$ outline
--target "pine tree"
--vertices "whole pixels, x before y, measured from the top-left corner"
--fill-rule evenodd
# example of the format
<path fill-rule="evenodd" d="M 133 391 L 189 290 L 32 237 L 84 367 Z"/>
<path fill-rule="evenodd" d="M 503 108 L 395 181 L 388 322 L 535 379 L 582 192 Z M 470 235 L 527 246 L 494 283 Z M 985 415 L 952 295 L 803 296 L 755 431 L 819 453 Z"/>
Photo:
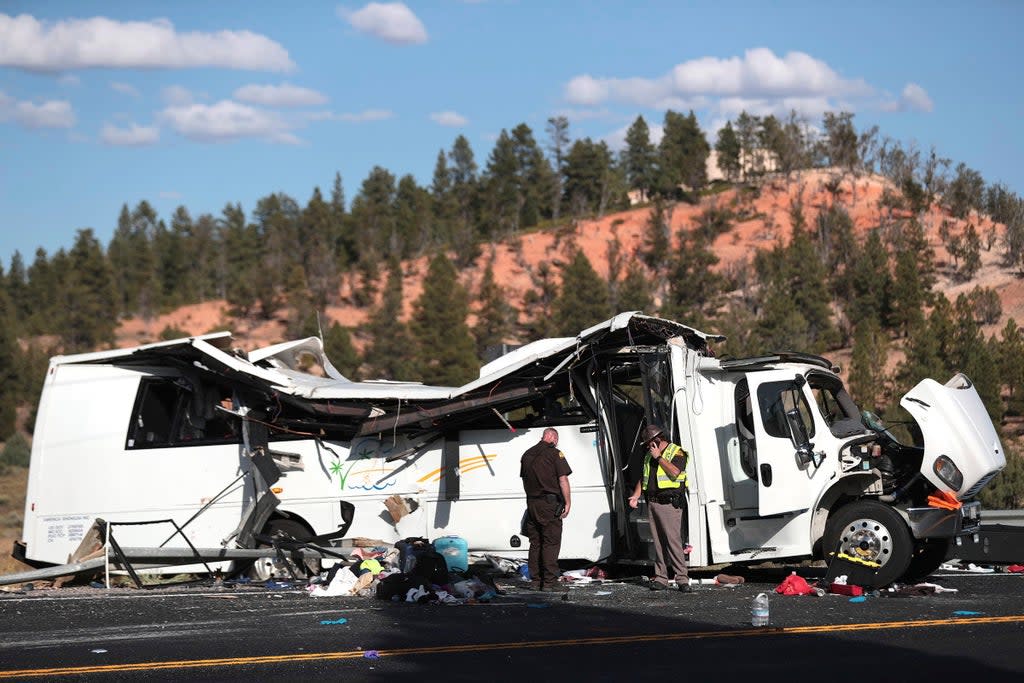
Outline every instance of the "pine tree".
<path fill-rule="evenodd" d="M 651 312 L 653 308 L 652 288 L 641 264 L 633 260 L 627 267 L 625 275 L 617 289 L 617 300 L 614 312 L 637 311 Z"/>
<path fill-rule="evenodd" d="M 715 318 L 723 302 L 725 278 L 712 269 L 720 261 L 711 249 L 708 241 L 698 234 L 680 231 L 677 238 L 678 246 L 669 259 L 669 272 L 667 293 L 661 307 L 662 317 L 674 319 L 699 329 L 705 327 L 711 319 Z"/>
<path fill-rule="evenodd" d="M 61 294 L 67 305 L 62 326 L 62 337 L 68 351 L 90 351 L 113 343 L 116 325 L 113 283 L 109 265 L 91 229 L 78 230 L 75 244 L 68 256 L 68 265 Z"/>
<path fill-rule="evenodd" d="M 431 261 L 423 283 L 423 292 L 416 302 L 410 327 L 417 352 L 416 365 L 420 378 L 427 384 L 447 386 L 461 386 L 477 376 L 479 365 L 476 358 L 474 342 L 466 321 L 469 312 L 467 292 L 458 281 L 456 270 L 447 255 L 439 253 Z"/>
<path fill-rule="evenodd" d="M 431 200 L 428 191 L 424 188 L 420 187 L 412 175 L 406 174 L 399 180 L 395 200 L 395 222 L 402 258 L 410 258 L 424 253 L 433 243 L 430 209 Z"/>
<path fill-rule="evenodd" d="M 451 174 L 448 167 L 446 154 L 443 149 L 438 152 L 433 173 L 431 187 L 431 213 L 435 229 L 435 233 L 438 237 L 441 245 L 456 248 L 453 232 L 455 211 L 454 200 L 452 196 L 452 185 Z M 469 261 L 463 262 L 460 254 L 456 260 L 462 265 L 467 265 Z"/>
<path fill-rule="evenodd" d="M 1019 402 L 1018 389 L 1024 388 L 1024 334 L 1014 319 L 1010 317 L 1002 329 L 998 357 L 997 355 L 999 371 L 1003 384 L 1007 387 L 1010 402 L 1014 404 L 1014 411 L 1018 414 L 1024 414 L 1020 407 L 1016 407 Z"/>
<path fill-rule="evenodd" d="M 536 272 L 530 274 L 535 288 L 526 291 L 523 299 L 526 317 L 522 327 L 521 335 L 531 340 L 550 337 L 556 334 L 552 310 L 553 303 L 559 291 L 550 262 L 542 261 L 536 266 Z"/>
<path fill-rule="evenodd" d="M 349 331 L 335 320 L 325 333 L 324 341 L 325 353 L 337 370 L 350 380 L 358 381 L 360 360 L 358 353 L 353 345 Z"/>
<path fill-rule="evenodd" d="M 885 395 L 885 385 L 886 377 L 884 360 L 888 354 L 888 338 L 875 317 L 867 317 L 858 324 L 855 330 L 849 378 L 850 393 L 861 408 L 878 412 Z"/>
<path fill-rule="evenodd" d="M 563 194 L 563 176 L 565 159 L 569 146 L 569 122 L 566 116 L 550 117 L 547 122 L 547 131 L 549 140 L 548 147 L 551 157 L 553 174 L 551 179 L 552 185 L 551 189 L 552 197 L 551 203 L 553 219 L 557 221 L 561 214 L 561 205 Z"/>
<path fill-rule="evenodd" d="M 975 317 L 973 307 L 965 294 L 959 294 L 953 308 L 953 316 L 951 328 L 951 343 L 947 352 L 947 377 L 958 371 L 962 372 L 970 378 L 987 409 L 992 420 L 997 424 L 1001 422 L 1003 410 L 999 387 L 1000 383 L 995 343 L 987 341 Z M 938 381 L 944 381 L 946 377 L 940 377 Z"/>
<path fill-rule="evenodd" d="M 593 142 L 589 137 L 574 142 L 567 156 L 564 171 L 565 180 L 564 184 L 565 198 L 573 215 L 577 217 L 595 213 L 601 215 L 609 205 L 615 203 L 615 174 L 611 152 L 605 142 Z"/>
<path fill-rule="evenodd" d="M 19 351 L 13 325 L 14 315 L 12 303 L 5 289 L 0 287 L 0 440 L 6 441 L 15 430 L 17 401 L 16 392 L 18 372 Z M 1 267 L 0 269 L 0 278 L 4 277 Z"/>
<path fill-rule="evenodd" d="M 458 135 L 449 154 L 449 164 L 451 183 L 451 194 L 454 204 L 454 224 L 453 235 L 459 254 L 460 263 L 469 263 L 479 254 L 478 245 L 478 224 L 480 220 L 480 196 L 478 170 L 473 151 L 469 142 L 463 135 Z"/>
<path fill-rule="evenodd" d="M 896 250 L 894 273 L 892 284 L 891 309 L 889 326 L 900 331 L 904 336 L 908 336 L 911 330 L 917 327 L 923 317 L 923 307 L 929 298 L 918 267 L 918 259 L 914 253 L 903 248 Z"/>
<path fill-rule="evenodd" d="M 874 319 L 879 322 L 890 320 L 892 314 L 890 298 L 894 286 L 888 263 L 888 254 L 883 244 L 878 230 L 872 230 L 866 237 L 862 246 L 856 249 L 851 262 L 844 274 L 844 280 L 849 283 L 849 293 L 846 299 L 846 313 L 852 325 L 856 328 L 865 320 Z"/>
<path fill-rule="evenodd" d="M 477 318 L 477 323 L 473 330 L 478 358 L 482 359 L 486 358 L 488 350 L 503 343 L 511 336 L 516 311 L 508 301 L 507 296 L 502 287 L 495 282 L 492 259 L 485 268 L 480 285 L 478 297 L 480 308 Z"/>
<path fill-rule="evenodd" d="M 831 303 L 827 283 L 827 271 L 809 232 L 804 226 L 802 212 L 802 208 L 799 204 L 793 208 L 793 233 L 789 249 L 789 257 L 795 277 L 793 284 L 793 303 L 803 312 L 809 323 L 810 348 L 825 350 L 835 345 L 838 340 L 836 329 L 832 321 Z"/>
<path fill-rule="evenodd" d="M 392 241 L 395 236 L 394 202 L 396 191 L 394 176 L 382 167 L 375 166 L 363 182 L 360 191 L 352 202 L 350 217 L 351 223 L 358 227 L 359 233 L 357 269 L 361 279 L 361 288 L 355 293 L 357 305 L 366 305 L 374 299 L 380 264 L 386 261 L 387 255 L 396 253 L 392 250 Z"/>
<path fill-rule="evenodd" d="M 660 192 L 663 196 L 674 197 L 679 194 L 678 189 L 681 185 L 686 188 L 688 194 L 697 192 L 707 183 L 706 168 L 706 161 L 710 151 L 710 147 L 692 111 L 686 116 L 670 110 L 665 115 L 663 137 L 659 144 Z"/>
<path fill-rule="evenodd" d="M 317 333 L 316 317 L 317 309 L 306 280 L 305 271 L 301 265 L 297 263 L 291 266 L 284 279 L 282 292 L 283 302 L 290 310 L 288 326 L 288 332 L 291 337 L 303 337 L 312 335 Z"/>
<path fill-rule="evenodd" d="M 518 175 L 518 164 L 514 142 L 504 129 L 500 133 L 489 157 L 484 174 L 484 183 L 486 190 L 486 215 L 484 223 L 488 226 L 488 232 L 484 234 L 485 238 L 505 237 L 518 231 L 520 227 L 520 208 L 521 194 Z"/>
<path fill-rule="evenodd" d="M 414 371 L 415 356 L 412 352 L 412 339 L 407 325 L 401 320 L 403 300 L 403 288 L 401 263 L 393 257 L 389 263 L 389 274 L 379 305 L 372 311 L 365 328 L 371 339 L 364 358 L 367 370 L 362 376 L 373 379 L 410 380 Z"/>
<path fill-rule="evenodd" d="M 16 250 L 11 257 L 10 266 L 6 280 L 6 289 L 11 307 L 9 324 L 18 332 L 23 332 L 33 307 L 29 295 L 28 276 L 23 259 L 20 252 Z"/>
<path fill-rule="evenodd" d="M 259 292 L 259 285 L 256 278 L 256 272 L 261 269 L 262 251 L 255 227 L 247 222 L 240 204 L 227 204 L 223 210 L 223 216 L 219 223 L 220 240 L 223 245 L 225 264 L 223 276 L 230 285 L 226 289 L 226 300 L 237 314 L 244 317 L 248 316 L 256 309 Z"/>
<path fill-rule="evenodd" d="M 357 258 L 356 237 L 348 220 L 345 198 L 341 174 L 336 172 L 332 187 L 330 203 L 330 210 L 331 220 L 333 224 L 331 234 L 335 235 L 335 240 L 332 251 L 340 270 L 347 270 Z"/>
<path fill-rule="evenodd" d="M 122 314 L 139 314 L 145 317 L 152 315 L 159 302 L 160 280 L 157 276 L 156 258 L 153 251 L 153 241 L 157 220 L 155 211 L 147 201 L 141 201 L 131 213 L 126 205 L 122 206 L 117 228 L 108 246 L 108 258 L 116 278 L 115 282 L 120 302 L 118 312 Z"/>
<path fill-rule="evenodd" d="M 718 155 L 717 165 L 729 181 L 735 181 L 740 177 L 741 165 L 740 166 L 741 148 L 739 140 L 730 122 L 726 123 L 719 131 L 715 149 Z"/>
<path fill-rule="evenodd" d="M 645 226 L 642 245 L 639 254 L 639 259 L 656 273 L 665 271 L 667 258 L 670 248 L 670 217 L 667 213 L 663 202 L 659 197 L 654 203 Z"/>
<path fill-rule="evenodd" d="M 952 352 L 953 338 L 953 325 L 951 304 L 943 297 L 939 297 L 929 316 L 915 319 L 907 336 L 904 359 L 897 368 L 895 394 L 900 397 L 924 378 L 941 378 L 950 374 L 948 360 Z"/>
<path fill-rule="evenodd" d="M 625 171 L 626 179 L 630 189 L 640 191 L 642 201 L 651 199 L 655 186 L 657 174 L 657 151 L 650 139 L 650 133 L 648 125 L 642 116 L 638 116 L 628 130 L 625 137 L 626 148 L 622 153 L 622 161 Z"/>
<path fill-rule="evenodd" d="M 609 318 L 611 313 L 607 295 L 607 283 L 601 279 L 582 250 L 577 250 L 568 266 L 563 270 L 560 292 L 553 304 L 554 326 L 557 334 L 564 336 L 574 336 L 583 330 Z"/>
<path fill-rule="evenodd" d="M 553 214 L 553 206 L 550 189 L 554 183 L 553 178 L 555 173 L 533 136 L 532 130 L 523 122 L 513 129 L 511 134 L 517 162 L 517 172 L 519 188 L 519 224 L 523 229 L 537 225 L 540 220 L 550 218 Z"/>
<path fill-rule="evenodd" d="M 759 148 L 758 132 L 761 126 L 760 118 L 749 114 L 744 109 L 737 117 L 735 123 L 735 130 L 740 149 L 739 157 L 741 177 L 745 180 L 749 179 L 753 166 L 753 160 L 757 155 Z"/>
<path fill-rule="evenodd" d="M 755 258 L 755 267 L 765 291 L 764 306 L 758 328 L 766 343 L 770 341 L 774 350 L 795 349 L 823 352 L 838 342 L 838 336 L 832 319 L 825 267 L 805 225 L 801 205 L 797 201 L 791 208 L 793 231 L 788 247 L 777 246 L 772 252 L 760 252 Z"/>
<path fill-rule="evenodd" d="M 35 253 L 33 264 L 28 268 L 27 296 L 34 305 L 26 322 L 27 332 L 34 334 L 47 334 L 56 333 L 60 326 L 53 323 L 63 314 L 58 297 L 60 290 L 59 272 L 53 265 L 44 249 L 38 248 Z M 119 310 L 116 306 L 112 315 L 116 315 Z"/>
<path fill-rule="evenodd" d="M 185 206 L 178 206 L 171 218 L 170 228 L 167 234 L 167 248 L 170 253 L 165 254 L 163 248 L 158 248 L 161 262 L 161 276 L 163 283 L 163 297 L 166 305 L 179 305 L 201 301 L 199 297 L 199 278 L 197 272 L 197 264 L 191 253 L 192 248 L 190 242 L 194 233 L 194 228 L 191 216 Z"/>

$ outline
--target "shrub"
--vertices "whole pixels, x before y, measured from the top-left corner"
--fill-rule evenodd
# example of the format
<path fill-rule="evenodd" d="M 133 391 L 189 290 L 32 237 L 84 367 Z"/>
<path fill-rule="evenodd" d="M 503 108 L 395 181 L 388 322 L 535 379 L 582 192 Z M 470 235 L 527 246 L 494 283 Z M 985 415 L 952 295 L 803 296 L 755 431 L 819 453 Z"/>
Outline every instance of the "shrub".
<path fill-rule="evenodd" d="M 19 467 L 28 467 L 30 460 L 31 448 L 28 442 L 20 432 L 15 432 L 15 434 L 9 438 L 0 454 L 0 465 L 4 466 Z"/>

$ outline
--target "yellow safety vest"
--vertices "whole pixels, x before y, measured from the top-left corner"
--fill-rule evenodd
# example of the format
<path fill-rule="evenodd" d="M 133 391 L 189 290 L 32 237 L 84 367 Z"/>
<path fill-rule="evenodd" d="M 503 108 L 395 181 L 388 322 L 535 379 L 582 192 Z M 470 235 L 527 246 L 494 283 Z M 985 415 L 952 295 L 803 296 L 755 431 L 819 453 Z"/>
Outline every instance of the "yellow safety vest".
<path fill-rule="evenodd" d="M 673 480 L 665 471 L 659 463 L 657 470 L 657 486 L 659 490 L 664 489 L 688 488 L 688 481 L 685 469 L 686 465 L 685 460 L 684 464 L 677 479 Z M 670 443 L 665 449 L 662 455 L 666 460 L 670 461 L 681 453 L 686 457 L 686 453 L 678 444 Z M 648 451 L 644 464 L 642 479 L 642 489 L 646 491 L 648 484 L 652 457 Z"/>

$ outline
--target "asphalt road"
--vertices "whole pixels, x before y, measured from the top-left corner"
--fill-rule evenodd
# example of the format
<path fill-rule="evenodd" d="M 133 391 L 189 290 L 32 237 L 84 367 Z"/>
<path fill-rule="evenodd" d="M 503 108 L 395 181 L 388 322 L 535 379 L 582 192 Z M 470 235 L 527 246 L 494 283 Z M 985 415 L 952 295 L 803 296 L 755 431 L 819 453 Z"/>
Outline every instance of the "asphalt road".
<path fill-rule="evenodd" d="M 700 680 L 705 681 L 920 681 L 968 677 L 973 681 L 1009 681 L 1024 673 L 1024 574 L 938 573 L 928 580 L 953 591 L 919 596 L 883 593 L 857 603 L 844 596 L 780 596 L 772 591 L 789 569 L 742 571 L 748 582 L 735 587 L 700 585 L 692 595 L 650 591 L 641 582 L 613 581 L 570 587 L 565 595 L 524 591 L 512 578 L 497 580 L 504 593 L 485 604 L 427 605 L 388 602 L 362 597 L 313 598 L 304 590 L 248 586 L 215 590 L 208 584 L 141 589 L 70 588 L 0 593 L 0 679 L 176 681 L 289 680 L 518 681 Z M 750 626 L 750 603 L 757 592 L 771 592 L 771 624 L 758 630 Z M 798 570 L 811 582 L 824 570 Z"/>

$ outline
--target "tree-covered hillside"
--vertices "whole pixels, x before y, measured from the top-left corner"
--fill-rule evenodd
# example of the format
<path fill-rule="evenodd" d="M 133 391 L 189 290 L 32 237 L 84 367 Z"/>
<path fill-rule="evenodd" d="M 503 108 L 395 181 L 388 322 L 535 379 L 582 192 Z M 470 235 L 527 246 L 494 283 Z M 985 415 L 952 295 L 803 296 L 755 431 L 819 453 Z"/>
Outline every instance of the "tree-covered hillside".
<path fill-rule="evenodd" d="M 1016 275 L 1024 266 L 1024 202 L 1004 185 L 990 184 L 968 167 L 855 127 L 851 113 L 827 113 L 821 122 L 741 114 L 709 140 L 694 115 L 667 111 L 657 143 L 642 116 L 630 126 L 621 152 L 588 138 L 573 140 L 566 118 L 552 118 L 539 137 L 524 123 L 502 132 L 482 160 L 462 135 L 438 153 L 430 185 L 376 166 L 348 202 L 340 172 L 326 193 L 314 187 L 305 203 L 281 193 L 267 195 L 247 210 L 227 197 L 221 214 L 193 216 L 185 205 L 163 218 L 145 201 L 122 208 L 110 243 L 103 245 L 92 228 L 79 230 L 70 247 L 51 255 L 39 249 L 29 264 L 16 252 L 0 277 L 0 372 L 5 375 L 0 403 L 0 440 L 20 431 L 30 436 L 33 409 L 48 355 L 111 347 L 119 323 L 214 299 L 224 300 L 235 321 L 283 320 L 286 338 L 322 333 L 334 363 L 346 376 L 414 379 L 453 386 L 469 380 L 494 348 L 552 335 L 570 335 L 619 311 L 641 309 L 729 336 L 719 354 L 743 355 L 789 349 L 826 354 L 848 349 L 850 390 L 861 405 L 899 422 L 898 398 L 924 376 L 944 379 L 961 370 L 976 383 L 997 426 L 1010 423 L 1023 412 L 1024 339 L 1013 317 L 994 335 L 984 329 L 1005 318 L 997 290 L 973 283 L 986 257 Z M 574 241 L 580 224 L 633 207 L 644 220 L 637 240 L 614 233 L 597 261 Z M 778 188 L 793 189 L 815 169 L 824 169 L 819 196 L 787 191 L 784 218 L 767 217 L 758 201 Z M 1024 505 L 1019 457 L 986 494 L 997 508 Z M 724 257 L 752 221 L 761 226 L 760 245 L 742 259 Z M 512 288 L 507 271 L 496 269 L 498 250 L 514 253 L 528 287 Z M 528 240 L 542 235 L 559 247 L 557 257 L 527 258 Z M 330 314 L 341 306 L 360 312 L 360 324 Z M 862 178 L 877 178 L 878 197 L 858 189 Z M 962 293 L 948 298 L 938 282 L 957 283 Z M 203 332 L 168 328 L 164 337 Z M 411 271 L 420 273 L 415 292 L 408 291 Z M 871 219 L 852 213 L 868 202 Z"/>

